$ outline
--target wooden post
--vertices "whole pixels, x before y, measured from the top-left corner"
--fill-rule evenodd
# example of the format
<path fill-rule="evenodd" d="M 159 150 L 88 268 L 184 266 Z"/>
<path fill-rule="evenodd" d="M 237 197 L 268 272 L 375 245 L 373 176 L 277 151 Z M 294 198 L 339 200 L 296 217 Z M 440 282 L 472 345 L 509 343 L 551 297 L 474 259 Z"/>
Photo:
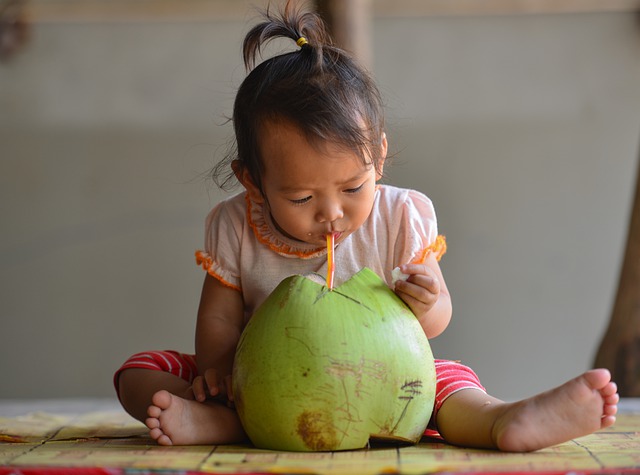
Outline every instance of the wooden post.
<path fill-rule="evenodd" d="M 30 35 L 30 27 L 25 12 L 26 0 L 0 0 L 0 62 L 8 61 L 14 55 L 27 43 Z"/>
<path fill-rule="evenodd" d="M 640 166 L 639 166 L 634 200 L 630 219 L 625 253 L 620 276 L 616 298 L 608 328 L 603 338 L 595 359 L 595 367 L 605 367 L 611 371 L 614 379 L 618 386 L 619 394 L 624 397 L 640 397 Z"/>
<path fill-rule="evenodd" d="M 337 46 L 351 53 L 364 68 L 371 70 L 373 64 L 372 29 L 373 16 L 372 9 L 372 0 L 316 0 L 316 8 L 327 24 L 329 31 Z"/>

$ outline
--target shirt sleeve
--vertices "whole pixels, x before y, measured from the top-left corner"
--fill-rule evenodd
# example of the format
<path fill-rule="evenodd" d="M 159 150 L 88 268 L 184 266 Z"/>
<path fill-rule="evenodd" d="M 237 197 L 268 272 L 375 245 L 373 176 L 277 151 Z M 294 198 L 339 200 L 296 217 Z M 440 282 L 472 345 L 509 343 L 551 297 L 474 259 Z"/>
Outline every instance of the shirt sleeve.
<path fill-rule="evenodd" d="M 209 274 L 225 285 L 236 290 L 241 290 L 240 267 L 240 257 L 241 237 L 244 220 L 244 201 L 233 198 L 222 202 L 212 209 L 206 219 L 205 228 L 204 250 L 196 250 L 196 262 Z"/>
<path fill-rule="evenodd" d="M 434 207 L 431 200 L 423 194 L 414 190 L 407 190 L 406 198 L 402 204 L 402 211 L 400 215 L 401 223 L 398 236 L 397 265 L 408 263 L 422 263 L 431 253 L 435 253 L 435 257 L 439 260 L 446 250 L 446 242 L 443 236 L 438 235 L 438 226 Z"/>

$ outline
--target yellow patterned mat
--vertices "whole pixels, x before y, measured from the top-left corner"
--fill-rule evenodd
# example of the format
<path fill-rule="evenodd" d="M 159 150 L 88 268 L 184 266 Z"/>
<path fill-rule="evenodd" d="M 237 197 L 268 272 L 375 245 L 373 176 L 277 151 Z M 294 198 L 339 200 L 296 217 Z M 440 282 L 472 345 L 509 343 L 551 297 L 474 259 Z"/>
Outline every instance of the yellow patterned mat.
<path fill-rule="evenodd" d="M 248 446 L 214 446 L 160 447 L 147 437 L 144 426 L 120 411 L 65 416 L 43 413 L 36 413 L 14 418 L 0 418 L 0 474 L 5 473 L 1 468 L 56 467 L 107 467 L 132 470 L 161 470 L 218 473 L 257 473 L 354 474 L 361 475 L 387 473 L 418 474 L 444 472 L 509 472 L 640 473 L 640 414 L 621 414 L 615 426 L 585 437 L 529 454 L 510 454 L 491 451 L 461 449 L 429 440 L 407 447 L 378 447 L 364 450 L 328 453 L 294 453 L 259 450 Z"/>

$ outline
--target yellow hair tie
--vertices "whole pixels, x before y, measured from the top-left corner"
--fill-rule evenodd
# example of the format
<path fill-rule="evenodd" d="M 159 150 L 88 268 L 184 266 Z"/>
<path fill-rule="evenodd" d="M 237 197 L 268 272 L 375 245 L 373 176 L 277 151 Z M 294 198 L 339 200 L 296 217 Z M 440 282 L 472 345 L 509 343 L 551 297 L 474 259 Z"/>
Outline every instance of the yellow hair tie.
<path fill-rule="evenodd" d="M 308 43 L 307 39 L 303 36 L 301 36 L 296 42 L 296 44 L 300 47 L 304 46 L 304 45 L 308 44 Z"/>

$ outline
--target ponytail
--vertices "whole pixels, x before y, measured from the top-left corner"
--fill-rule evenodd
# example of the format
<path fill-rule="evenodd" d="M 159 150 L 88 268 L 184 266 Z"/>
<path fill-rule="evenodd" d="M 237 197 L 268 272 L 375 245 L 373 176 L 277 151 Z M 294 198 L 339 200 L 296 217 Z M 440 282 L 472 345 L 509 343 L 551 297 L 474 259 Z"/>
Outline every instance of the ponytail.
<path fill-rule="evenodd" d="M 319 66 L 321 66 L 324 45 L 331 46 L 331 40 L 326 31 L 324 23 L 318 14 L 311 12 L 303 12 L 295 7 L 290 0 L 285 4 L 284 10 L 275 16 L 268 7 L 263 13 L 264 21 L 253 27 L 247 34 L 243 43 L 243 57 L 246 70 L 250 71 L 254 68 L 257 58 L 261 53 L 262 47 L 275 38 L 282 37 L 292 39 L 300 48 L 302 53 L 310 53 L 315 56 Z"/>

